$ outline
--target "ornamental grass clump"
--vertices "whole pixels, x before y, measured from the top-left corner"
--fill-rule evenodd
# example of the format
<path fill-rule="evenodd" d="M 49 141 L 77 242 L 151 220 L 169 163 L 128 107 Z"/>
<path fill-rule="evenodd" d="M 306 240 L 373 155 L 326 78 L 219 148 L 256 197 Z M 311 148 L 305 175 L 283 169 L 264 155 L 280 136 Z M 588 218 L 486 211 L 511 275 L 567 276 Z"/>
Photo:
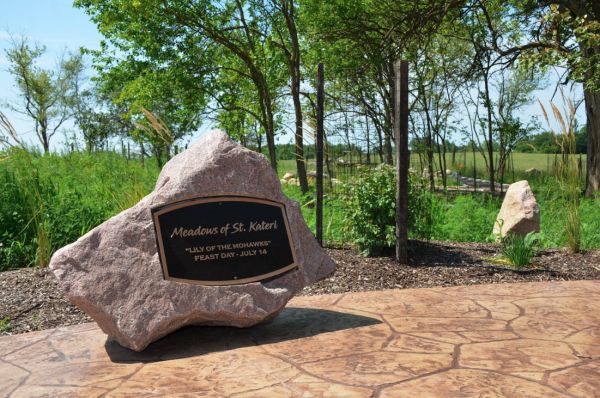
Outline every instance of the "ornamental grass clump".
<path fill-rule="evenodd" d="M 561 88 L 560 91 L 561 97 L 563 102 L 562 111 L 554 103 L 550 103 L 553 115 L 557 125 L 561 127 L 559 132 L 554 131 L 545 108 L 540 102 L 544 117 L 549 127 L 553 132 L 556 143 L 560 147 L 561 153 L 555 172 L 561 188 L 562 195 L 565 201 L 566 209 L 566 216 L 563 222 L 564 230 L 571 252 L 576 253 L 580 251 L 581 247 L 581 225 L 580 204 L 582 191 L 581 186 L 580 170 L 579 170 L 576 157 L 576 136 L 577 126 L 576 113 L 577 107 L 572 99 L 565 96 Z"/>
<path fill-rule="evenodd" d="M 531 265 L 532 260 L 537 252 L 537 234 L 531 232 L 526 235 L 510 234 L 504 237 L 502 241 L 502 254 L 510 263 L 514 268 L 522 268 Z"/>

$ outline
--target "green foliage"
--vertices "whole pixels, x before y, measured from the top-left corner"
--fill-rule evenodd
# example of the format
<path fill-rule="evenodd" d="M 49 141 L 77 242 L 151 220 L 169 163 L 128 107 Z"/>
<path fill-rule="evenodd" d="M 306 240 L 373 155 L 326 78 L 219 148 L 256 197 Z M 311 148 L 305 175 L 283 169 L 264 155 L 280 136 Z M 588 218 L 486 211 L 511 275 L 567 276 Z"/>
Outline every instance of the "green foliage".
<path fill-rule="evenodd" d="M 99 73 L 98 79 L 106 94 L 116 94 L 116 102 L 126 105 L 131 118 L 139 118 L 138 106 L 142 106 L 157 114 L 166 122 L 177 138 L 195 129 L 202 122 L 199 118 L 203 111 L 210 111 L 214 120 L 231 135 L 237 138 L 256 127 L 266 135 L 271 162 L 275 165 L 274 138 L 278 122 L 278 104 L 283 101 L 281 92 L 286 90 L 289 79 L 285 54 L 289 52 L 285 33 L 286 27 L 281 14 L 284 8 L 293 9 L 295 5 L 250 0 L 238 1 L 159 1 L 77 0 L 73 4 L 87 12 L 105 38 L 102 49 L 93 52 L 95 66 Z M 139 139 L 148 139 L 155 148 L 158 143 L 138 132 Z"/>
<path fill-rule="evenodd" d="M 577 141 L 575 135 L 577 122 L 576 117 L 576 108 L 573 100 L 566 97 L 561 88 L 560 92 L 562 101 L 562 110 L 552 102 L 550 104 L 554 118 L 560 127 L 560 131 L 554 134 L 556 141 L 560 148 L 560 155 L 556 175 L 566 206 L 567 211 L 566 216 L 563 220 L 564 231 L 567 238 L 569 247 L 573 253 L 579 252 L 581 245 L 581 219 L 580 214 L 581 182 L 578 173 L 578 168 L 575 156 Z M 545 119 L 549 126 L 551 125 L 548 114 L 544 106 L 540 103 Z"/>
<path fill-rule="evenodd" d="M 48 264 L 51 254 L 57 249 L 73 241 L 111 216 L 135 203 L 153 187 L 158 171 L 150 161 L 144 167 L 135 162 L 130 162 L 113 153 L 99 153 L 92 155 L 74 153 L 63 156 L 35 156 L 20 150 L 12 150 L 5 161 L 0 163 L 0 270 L 18 267 Z"/>
<path fill-rule="evenodd" d="M 434 238 L 437 232 L 443 224 L 447 207 L 445 201 L 435 194 L 430 192 L 428 188 L 427 182 L 411 174 L 409 181 L 409 237 L 413 238 L 430 240 Z"/>
<path fill-rule="evenodd" d="M 147 162 L 143 167 L 139 162 L 129 161 L 114 153 L 52 155 L 41 156 L 14 149 L 2 155 L 7 157 L 0 165 L 0 270 L 11 268 L 46 264 L 54 250 L 69 243 L 118 212 L 131 206 L 153 188 L 158 172 L 154 162 Z M 383 167 L 379 169 L 366 169 L 358 178 L 349 180 L 348 184 L 336 185 L 332 192 L 326 187 L 324 209 L 324 240 L 330 244 L 357 243 L 366 253 L 374 254 L 394 244 L 395 209 L 395 177 L 392 167 Z M 492 228 L 501 203 L 500 199 L 481 194 L 452 197 L 429 193 L 418 178 L 410 176 L 409 233 L 410 238 L 474 242 L 490 241 Z M 541 210 L 541 232 L 538 236 L 538 246 L 547 248 L 568 246 L 563 223 L 568 214 L 568 204 L 558 181 L 552 177 L 543 175 L 528 178 Z M 579 205 L 581 249 L 600 249 L 600 198 L 582 198 Z M 310 229 L 315 230 L 314 190 L 302 195 L 299 186 L 283 185 L 284 193 L 300 203 L 302 213 Z"/>
<path fill-rule="evenodd" d="M 347 228 L 350 239 L 356 244 L 365 255 L 373 255 L 379 253 L 386 247 L 392 247 L 395 243 L 395 236 L 396 214 L 395 207 L 396 179 L 393 167 L 382 165 L 375 169 L 368 169 L 361 174 L 357 180 L 349 183 L 347 193 L 344 197 L 346 201 L 348 224 Z M 426 185 L 418 178 L 412 175 L 409 179 L 409 210 L 408 219 L 410 236 L 414 238 L 429 239 L 433 236 L 440 220 L 439 215 L 443 213 L 443 207 L 442 202 L 426 189 Z"/>
<path fill-rule="evenodd" d="M 35 132 L 46 154 L 49 150 L 50 139 L 70 116 L 71 110 L 75 102 L 76 90 L 75 88 L 83 71 L 83 62 L 80 54 L 75 54 L 60 60 L 56 70 L 44 69 L 38 65 L 39 59 L 45 52 L 45 47 L 36 44 L 32 45 L 23 37 L 19 39 L 12 39 L 11 47 L 4 51 L 9 64 L 8 72 L 15 78 L 18 93 L 22 100 L 21 106 L 12 108 L 24 114 L 35 123 Z"/>
<path fill-rule="evenodd" d="M 516 146 L 516 151 L 524 153 L 535 153 L 556 154 L 560 154 L 560 147 L 556 140 L 555 134 L 552 132 L 542 132 L 542 133 L 531 135 L 527 139 L 523 140 Z M 580 154 L 587 154 L 587 133 L 585 128 L 581 128 L 575 135 L 576 143 L 575 153 Z"/>
<path fill-rule="evenodd" d="M 361 251 L 366 255 L 378 254 L 384 247 L 391 247 L 395 241 L 395 177 L 393 168 L 387 166 L 365 173 L 360 176 L 356 182 L 350 185 L 348 199 L 348 222 L 349 234 L 353 242 L 358 245 Z"/>
<path fill-rule="evenodd" d="M 348 239 L 345 220 L 345 207 L 343 202 L 331 192 L 326 190 L 324 195 L 323 216 L 324 220 L 323 231 L 323 239 L 326 244 L 337 245 L 343 245 Z M 316 234 L 315 194 L 314 189 L 314 185 L 311 185 L 309 193 L 303 194 L 299 186 L 284 184 L 282 187 L 283 193 L 291 199 L 296 201 L 300 204 L 300 208 L 307 225 L 312 232 Z"/>
<path fill-rule="evenodd" d="M 438 223 L 438 227 L 435 229 L 432 238 L 439 240 L 443 240 L 465 242 L 483 242 L 492 240 L 491 233 L 496 217 L 500 207 L 500 201 L 495 197 L 467 195 L 457 197 L 452 201 L 448 201 L 443 209 L 437 213 Z"/>
<path fill-rule="evenodd" d="M 600 86 L 600 52 L 597 45 L 600 35 L 600 14 L 596 0 L 583 0 L 562 2 L 554 1 L 546 3 L 542 2 L 528 11 L 540 26 L 552 26 L 560 29 L 561 34 L 557 35 L 552 29 L 546 29 L 542 35 L 535 34 L 536 29 L 528 29 L 532 36 L 526 39 L 531 41 L 530 50 L 524 52 L 523 60 L 527 66 L 538 65 L 565 65 L 569 73 L 569 79 L 585 83 L 587 88 L 592 88 L 597 90 Z M 528 2 L 516 2 L 515 5 L 526 10 L 532 5 L 524 6 Z M 523 19 L 522 22 L 531 23 L 532 20 Z M 525 25 L 521 29 L 526 32 Z"/>
<path fill-rule="evenodd" d="M 600 248 L 600 198 L 584 198 L 581 202 L 580 210 L 581 228 L 581 249 L 588 250 L 596 248 Z"/>
<path fill-rule="evenodd" d="M 541 221 L 540 229 L 541 231 L 538 235 L 538 242 L 540 246 L 545 248 L 568 247 L 568 240 L 565 231 L 565 225 L 564 221 L 568 216 L 568 210 L 569 206 L 559 183 L 556 178 L 542 175 L 534 178 L 530 177 L 529 182 L 540 207 Z M 581 221 L 581 249 L 586 250 L 600 248 L 600 198 L 580 198 L 579 213 Z"/>
<path fill-rule="evenodd" d="M 537 250 L 536 246 L 537 242 L 537 235 L 534 233 L 529 233 L 525 236 L 514 234 L 510 234 L 503 238 L 502 243 L 502 255 L 508 259 L 515 268 L 521 268 L 530 265 L 533 258 L 536 254 Z"/>
<path fill-rule="evenodd" d="M 0 319 L 0 333 L 6 332 L 10 331 L 12 327 L 10 323 L 10 318 L 8 317 L 4 317 L 6 318 Z"/>

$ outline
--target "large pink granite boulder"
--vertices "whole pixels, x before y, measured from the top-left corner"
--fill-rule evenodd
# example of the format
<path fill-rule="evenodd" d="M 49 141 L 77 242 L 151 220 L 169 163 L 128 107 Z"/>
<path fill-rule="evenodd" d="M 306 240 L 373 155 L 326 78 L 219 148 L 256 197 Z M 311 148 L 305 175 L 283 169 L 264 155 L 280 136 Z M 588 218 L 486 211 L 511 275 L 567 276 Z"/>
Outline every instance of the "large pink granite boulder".
<path fill-rule="evenodd" d="M 57 251 L 52 258 L 50 267 L 67 293 L 70 300 L 93 318 L 105 333 L 122 345 L 140 351 L 159 338 L 186 325 L 222 325 L 240 327 L 248 327 L 275 317 L 290 299 L 305 286 L 326 277 L 334 271 L 335 265 L 316 241 L 304 222 L 298 204 L 283 195 L 277 175 L 262 155 L 244 148 L 231 140 L 224 132 L 214 130 L 201 137 L 187 150 L 176 156 L 165 165 L 152 192 L 133 207 L 113 217 L 89 232 L 75 242 Z M 236 195 L 268 199 L 283 203 L 286 208 L 291 238 L 295 252 L 297 268 L 267 281 L 225 286 L 208 286 L 165 280 L 161 269 L 151 211 L 152 207 L 191 197 L 219 196 Z"/>
<path fill-rule="evenodd" d="M 493 228 L 493 233 L 498 240 L 509 234 L 515 234 L 524 236 L 531 232 L 540 232 L 540 211 L 539 206 L 527 181 L 523 180 L 511 184 L 506 192 L 502 205 Z"/>

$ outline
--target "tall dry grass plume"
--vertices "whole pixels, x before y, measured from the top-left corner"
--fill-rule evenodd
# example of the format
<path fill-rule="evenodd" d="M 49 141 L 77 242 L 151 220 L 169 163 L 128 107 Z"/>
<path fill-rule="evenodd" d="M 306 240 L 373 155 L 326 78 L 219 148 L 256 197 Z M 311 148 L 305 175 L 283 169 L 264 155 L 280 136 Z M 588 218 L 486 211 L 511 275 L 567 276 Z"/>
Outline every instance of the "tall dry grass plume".
<path fill-rule="evenodd" d="M 560 86 L 559 91 L 562 104 L 560 109 L 552 100 L 550 103 L 553 119 L 559 127 L 558 131 L 553 127 L 548 113 L 543 104 L 539 101 L 545 121 L 552 132 L 561 152 L 555 170 L 556 176 L 567 204 L 564 225 L 564 230 L 570 250 L 575 253 L 579 252 L 581 247 L 581 226 L 580 203 L 582 190 L 576 155 L 576 139 L 577 123 L 576 112 L 580 103 L 576 104 L 572 98 L 565 96 L 564 92 Z"/>
<path fill-rule="evenodd" d="M 163 142 L 165 146 L 170 148 L 174 141 L 174 136 L 172 132 L 163 120 L 152 112 L 142 106 L 140 109 L 144 115 L 146 123 L 148 124 L 139 122 L 134 123 L 136 127 L 143 131 L 150 137 L 158 140 Z"/>

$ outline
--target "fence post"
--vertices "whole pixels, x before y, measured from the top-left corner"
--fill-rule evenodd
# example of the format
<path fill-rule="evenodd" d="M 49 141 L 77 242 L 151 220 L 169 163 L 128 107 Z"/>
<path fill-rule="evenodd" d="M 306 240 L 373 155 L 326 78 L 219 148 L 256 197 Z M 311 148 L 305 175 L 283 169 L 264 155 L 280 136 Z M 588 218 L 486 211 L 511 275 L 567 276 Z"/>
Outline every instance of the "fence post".
<path fill-rule="evenodd" d="M 408 175 L 409 163 L 408 140 L 408 127 L 409 123 L 408 106 L 408 61 L 404 60 L 397 60 L 394 65 L 395 79 L 394 122 L 394 128 L 396 136 L 396 151 L 397 173 L 396 198 L 396 260 L 400 263 L 407 264 L 408 260 Z"/>
<path fill-rule="evenodd" d="M 323 160 L 324 118 L 324 76 L 323 63 L 318 63 L 317 80 L 317 113 L 316 136 L 316 222 L 316 237 L 319 244 L 323 247 Z"/>

